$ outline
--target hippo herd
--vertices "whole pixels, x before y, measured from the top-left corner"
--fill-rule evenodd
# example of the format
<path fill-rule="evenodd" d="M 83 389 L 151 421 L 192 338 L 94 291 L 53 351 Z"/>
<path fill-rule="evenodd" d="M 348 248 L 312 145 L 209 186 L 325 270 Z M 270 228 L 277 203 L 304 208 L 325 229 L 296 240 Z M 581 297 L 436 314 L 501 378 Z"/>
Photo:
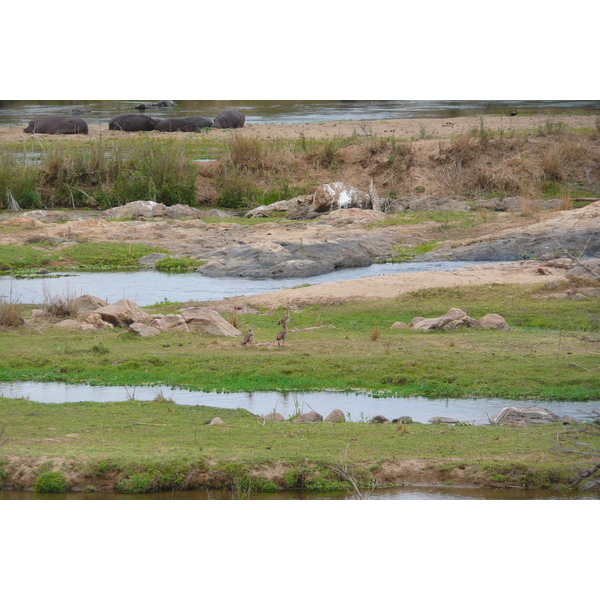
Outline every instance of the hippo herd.
<path fill-rule="evenodd" d="M 222 129 L 243 127 L 245 123 L 245 115 L 233 109 L 225 109 L 213 120 L 197 116 L 190 116 L 178 118 L 156 119 L 143 114 L 124 114 L 113 117 L 109 123 L 109 130 L 115 130 L 132 132 L 141 131 L 151 131 L 174 132 L 178 131 L 191 132 L 211 127 Z M 75 116 L 54 115 L 30 121 L 28 125 L 23 131 L 27 133 L 68 134 L 88 134 L 88 125 L 82 118 Z"/>

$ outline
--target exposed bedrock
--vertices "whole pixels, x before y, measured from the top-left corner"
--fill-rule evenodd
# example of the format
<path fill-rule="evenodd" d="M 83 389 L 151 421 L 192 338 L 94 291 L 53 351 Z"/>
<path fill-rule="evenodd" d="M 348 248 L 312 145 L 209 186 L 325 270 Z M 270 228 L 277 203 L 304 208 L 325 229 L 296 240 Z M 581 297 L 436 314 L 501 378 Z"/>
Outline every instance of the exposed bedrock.
<path fill-rule="evenodd" d="M 466 241 L 452 247 L 447 246 L 419 256 L 420 261 L 440 260 L 477 261 L 508 261 L 528 259 L 549 260 L 560 257 L 575 256 L 595 257 L 600 256 L 600 202 L 596 202 L 580 209 L 559 212 L 556 217 L 525 227 L 512 229 Z"/>

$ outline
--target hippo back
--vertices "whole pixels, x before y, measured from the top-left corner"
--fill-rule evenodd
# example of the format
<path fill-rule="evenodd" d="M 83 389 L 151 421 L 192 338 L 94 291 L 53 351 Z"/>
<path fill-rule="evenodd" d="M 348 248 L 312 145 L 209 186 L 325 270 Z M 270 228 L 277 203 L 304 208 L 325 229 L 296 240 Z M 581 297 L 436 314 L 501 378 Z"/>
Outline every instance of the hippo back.
<path fill-rule="evenodd" d="M 109 130 L 117 130 L 134 132 L 137 131 L 150 131 L 154 130 L 156 125 L 159 121 L 148 116 L 137 114 L 123 114 L 112 118 L 109 123 Z"/>
<path fill-rule="evenodd" d="M 233 109 L 226 109 L 219 114 L 214 120 L 212 126 L 216 128 L 240 128 L 244 126 L 245 122 L 245 116 L 241 113 Z"/>
<path fill-rule="evenodd" d="M 74 116 L 54 115 L 38 119 L 29 122 L 28 126 L 23 131 L 27 133 L 66 134 L 88 134 L 88 125 L 82 118 Z"/>
<path fill-rule="evenodd" d="M 170 118 L 159 121 L 154 129 L 164 132 L 175 132 L 180 131 L 187 132 L 199 130 L 201 127 L 194 122 L 181 118 Z"/>
<path fill-rule="evenodd" d="M 212 120 L 199 116 L 188 116 L 183 118 L 184 120 L 196 124 L 200 128 L 210 128 L 214 122 Z"/>

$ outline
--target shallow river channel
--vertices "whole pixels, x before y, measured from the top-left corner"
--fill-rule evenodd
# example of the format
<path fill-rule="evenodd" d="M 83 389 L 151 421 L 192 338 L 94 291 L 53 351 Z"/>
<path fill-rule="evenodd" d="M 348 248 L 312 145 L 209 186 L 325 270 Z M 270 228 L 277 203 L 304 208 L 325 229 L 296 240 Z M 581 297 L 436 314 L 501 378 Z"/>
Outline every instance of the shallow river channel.
<path fill-rule="evenodd" d="M 307 284 L 311 285 L 371 277 L 388 274 L 428 271 L 452 271 L 465 266 L 487 264 L 483 263 L 440 261 L 428 262 L 374 264 L 368 267 L 346 269 L 308 278 L 269 279 L 223 278 L 207 277 L 196 273 L 169 274 L 150 269 L 124 272 L 69 272 L 49 277 L 15 278 L 8 276 L 0 276 L 0 300 L 29 304 L 45 303 L 50 297 L 75 297 L 85 294 L 95 295 L 110 303 L 126 298 L 144 307 L 167 300 L 173 302 L 202 301 L 215 301 L 230 297 L 259 294 Z"/>

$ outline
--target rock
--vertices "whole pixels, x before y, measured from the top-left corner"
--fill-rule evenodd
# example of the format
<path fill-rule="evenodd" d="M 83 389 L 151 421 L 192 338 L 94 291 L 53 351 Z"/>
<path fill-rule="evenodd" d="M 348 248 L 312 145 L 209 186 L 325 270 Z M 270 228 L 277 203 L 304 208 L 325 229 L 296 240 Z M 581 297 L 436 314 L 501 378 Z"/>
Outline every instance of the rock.
<path fill-rule="evenodd" d="M 179 315 L 170 314 L 168 315 L 155 315 L 150 322 L 149 326 L 153 327 L 161 332 L 172 331 L 180 331 L 189 332 L 189 328 L 183 316 Z"/>
<path fill-rule="evenodd" d="M 103 320 L 101 315 L 94 312 L 89 313 L 85 319 L 85 322 L 93 325 L 97 329 L 110 329 L 115 328 L 113 324 Z"/>
<path fill-rule="evenodd" d="M 436 198 L 425 198 L 415 197 L 409 199 L 406 208 L 411 211 L 467 211 L 471 210 L 470 205 L 466 202 L 454 199 Z"/>
<path fill-rule="evenodd" d="M 384 213 L 369 209 L 350 208 L 345 210 L 339 210 L 320 216 L 319 221 L 336 226 L 345 226 L 350 225 L 363 226 L 384 221 L 388 218 Z"/>
<path fill-rule="evenodd" d="M 237 245 L 215 251 L 207 264 L 195 269 L 198 273 L 208 276 L 218 277 L 225 276 L 230 277 L 271 278 L 276 279 L 294 277 L 311 277 L 341 269 L 371 266 L 373 254 L 368 245 L 368 240 L 355 241 L 344 241 L 307 244 L 291 242 L 274 242 L 262 243 L 258 246 L 246 245 Z"/>
<path fill-rule="evenodd" d="M 465 241 L 456 248 L 444 247 L 418 256 L 419 261 L 449 260 L 470 261 L 512 261 L 533 258 L 540 260 L 550 260 L 566 256 L 570 253 L 577 253 L 585 252 L 585 257 L 600 257 L 600 200 L 582 208 L 559 212 L 556 216 L 531 225 L 500 232 Z"/>
<path fill-rule="evenodd" d="M 496 329 L 504 331 L 511 331 L 509 326 L 503 317 L 497 314 L 488 314 L 476 321 L 476 326 L 481 327 L 485 329 Z"/>
<path fill-rule="evenodd" d="M 391 421 L 382 415 L 376 415 L 367 422 L 369 424 L 379 424 L 390 423 Z"/>
<path fill-rule="evenodd" d="M 149 321 L 150 315 L 144 311 L 135 303 L 127 299 L 122 299 L 115 303 L 94 310 L 93 313 L 98 314 L 106 321 L 118 327 L 126 327 L 133 323 L 137 322 L 144 323 Z"/>
<path fill-rule="evenodd" d="M 316 215 L 326 212 L 342 209 L 355 208 L 359 208 L 363 209 L 372 207 L 371 198 L 368 194 L 357 189 L 348 183 L 340 182 L 325 184 L 318 187 L 313 194 L 312 201 L 309 207 L 309 214 L 313 213 Z"/>
<path fill-rule="evenodd" d="M 437 416 L 439 417 L 433 417 L 429 419 L 429 422 L 433 424 L 456 424 L 460 422 L 459 420 L 451 418 L 445 417 L 441 417 Z"/>
<path fill-rule="evenodd" d="M 409 325 L 406 324 L 400 321 L 397 321 L 390 326 L 390 328 L 399 329 L 404 329 L 409 328 Z"/>
<path fill-rule="evenodd" d="M 186 218 L 197 219 L 202 219 L 206 215 L 205 211 L 200 210 L 187 205 L 180 204 L 176 204 L 171 206 L 165 207 L 164 216 L 170 219 L 182 219 Z"/>
<path fill-rule="evenodd" d="M 215 417 L 207 424 L 210 425 L 225 425 L 224 421 L 220 418 L 219 417 Z"/>
<path fill-rule="evenodd" d="M 320 414 L 314 411 L 302 414 L 295 418 L 292 422 L 295 423 L 307 423 L 322 422 L 324 418 Z"/>
<path fill-rule="evenodd" d="M 286 420 L 282 414 L 275 412 L 274 412 L 263 417 L 264 420 L 273 421 L 277 421 L 277 422 Z"/>
<path fill-rule="evenodd" d="M 449 317 L 438 317 L 436 318 L 425 318 L 421 319 L 414 324 L 412 328 L 416 330 L 420 330 L 426 332 L 442 328 L 453 320 Z"/>
<path fill-rule="evenodd" d="M 128 203 L 122 206 L 112 208 L 105 211 L 106 219 L 122 219 L 129 218 L 133 219 L 159 217 L 164 217 L 166 214 L 166 208 L 164 204 L 159 203 L 152 201 L 147 201 L 142 200 Z"/>
<path fill-rule="evenodd" d="M 568 270 L 566 277 L 570 280 L 577 279 L 589 280 L 591 282 L 596 284 L 600 282 L 600 258 L 594 258 L 596 259 L 583 260 Z"/>
<path fill-rule="evenodd" d="M 334 423 L 341 422 L 345 422 L 346 420 L 344 413 L 339 409 L 335 409 L 330 412 L 330 413 L 325 419 L 324 421 L 327 422 Z"/>
<path fill-rule="evenodd" d="M 152 337 L 161 333 L 159 329 L 145 324 L 136 322 L 129 325 L 128 330 L 129 332 L 142 337 Z"/>
<path fill-rule="evenodd" d="M 392 420 L 392 423 L 406 424 L 410 424 L 414 422 L 413 421 L 412 417 L 408 416 L 403 416 Z"/>
<path fill-rule="evenodd" d="M 227 321 L 218 313 L 211 309 L 199 307 L 194 307 L 181 310 L 182 316 L 190 331 L 194 331 L 201 330 L 209 334 L 228 337 L 234 337 L 243 334 Z"/>
<path fill-rule="evenodd" d="M 74 299 L 70 300 L 70 306 L 74 314 L 81 318 L 85 317 L 90 313 L 99 308 L 107 306 L 107 302 L 100 298 L 89 294 L 85 294 Z"/>
<path fill-rule="evenodd" d="M 561 421 L 561 417 L 544 408 L 534 407 L 524 407 L 520 408 L 510 407 L 504 407 L 490 419 L 490 423 L 494 425 L 511 424 L 541 424 Z"/>
<path fill-rule="evenodd" d="M 67 329 L 78 330 L 86 332 L 90 332 L 95 331 L 94 325 L 87 323 L 83 323 L 79 321 L 71 319 L 67 319 L 59 322 L 53 326 L 57 328 Z"/>

